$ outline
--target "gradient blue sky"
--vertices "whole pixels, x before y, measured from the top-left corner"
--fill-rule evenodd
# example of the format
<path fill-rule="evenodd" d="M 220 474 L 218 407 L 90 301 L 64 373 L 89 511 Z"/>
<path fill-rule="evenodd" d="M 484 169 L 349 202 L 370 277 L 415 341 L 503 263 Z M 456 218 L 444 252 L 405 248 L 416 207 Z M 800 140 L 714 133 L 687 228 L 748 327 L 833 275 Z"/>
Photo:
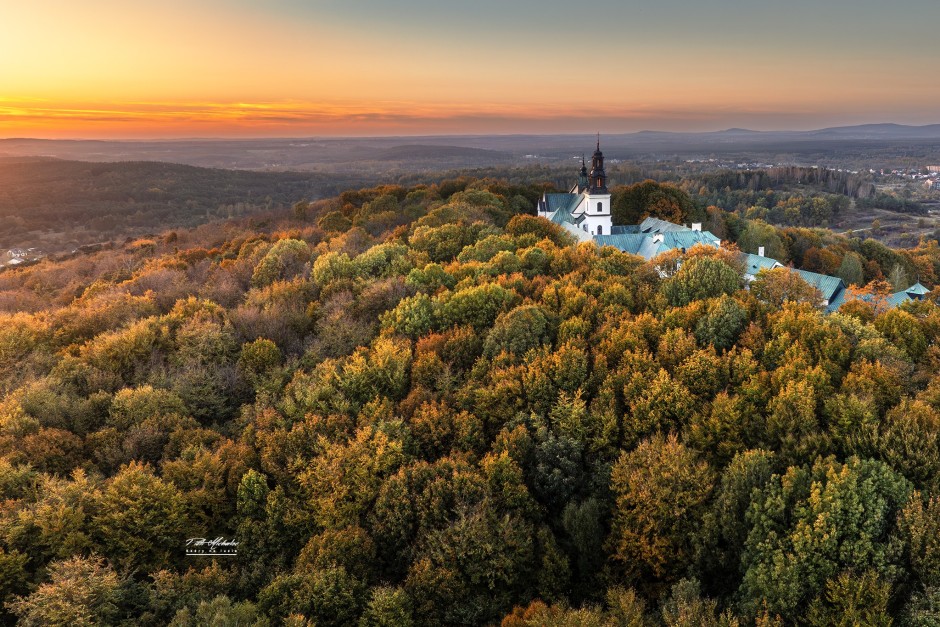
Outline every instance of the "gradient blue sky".
<path fill-rule="evenodd" d="M 647 129 L 712 130 L 734 126 L 762 129 L 801 129 L 843 124 L 888 121 L 916 124 L 940 122 L 940 84 L 935 66 L 940 56 L 940 0 L 789 2 L 661 0 L 655 3 L 478 0 L 466 2 L 347 0 L 84 0 L 33 0 L 4 7 L 0 40 L 0 136 L 121 137 L 348 135 L 452 133 L 617 132 Z"/>

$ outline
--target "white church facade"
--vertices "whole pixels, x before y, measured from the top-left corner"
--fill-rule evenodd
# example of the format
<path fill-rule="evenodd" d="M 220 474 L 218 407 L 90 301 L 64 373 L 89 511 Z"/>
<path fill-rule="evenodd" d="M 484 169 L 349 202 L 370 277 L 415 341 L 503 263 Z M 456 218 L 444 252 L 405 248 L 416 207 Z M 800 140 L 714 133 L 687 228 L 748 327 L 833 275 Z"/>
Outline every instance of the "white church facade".
<path fill-rule="evenodd" d="M 544 194 L 538 205 L 538 215 L 561 224 L 565 223 L 574 224 L 584 233 L 590 236 L 611 234 L 612 223 L 611 212 L 611 196 L 607 188 L 607 179 L 604 167 L 604 156 L 600 149 L 598 137 L 597 147 L 592 157 L 592 165 L 589 173 L 583 159 L 577 182 L 568 193 Z"/>

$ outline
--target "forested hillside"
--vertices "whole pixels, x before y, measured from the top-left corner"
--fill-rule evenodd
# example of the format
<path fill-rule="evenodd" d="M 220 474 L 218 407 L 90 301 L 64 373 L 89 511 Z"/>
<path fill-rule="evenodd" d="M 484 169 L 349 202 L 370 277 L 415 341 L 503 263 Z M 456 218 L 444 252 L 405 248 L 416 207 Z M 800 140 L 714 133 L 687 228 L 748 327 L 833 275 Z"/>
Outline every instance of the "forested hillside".
<path fill-rule="evenodd" d="M 0 247 L 40 246 L 51 252 L 61 252 L 77 245 L 163 230 L 169 227 L 192 227 L 212 219 L 251 214 L 268 209 L 288 206 L 300 199 L 327 197 L 370 181 L 366 176 L 287 172 L 262 172 L 202 168 L 169 163 L 141 162 L 98 163 L 35 158 L 0 159 Z"/>
<path fill-rule="evenodd" d="M 435 185 L 356 190 L 267 217 L 171 232 L 106 251 L 0 274 L 0 582 L 4 623 L 139 625 L 534 625 L 932 625 L 940 619 L 940 313 L 931 298 L 886 311 L 876 298 L 847 304 L 843 313 L 824 315 L 813 292 L 775 269 L 744 290 L 735 250 L 700 248 L 652 261 L 574 241 L 555 225 L 527 214 L 545 186 L 460 178 Z M 780 229 L 692 202 L 680 189 L 650 185 L 615 190 L 614 206 L 623 218 L 653 213 L 675 220 L 704 219 L 726 241 L 770 247 L 785 262 L 841 267 L 871 294 L 900 271 L 932 286 L 940 270 L 936 242 L 903 252 L 806 228 Z M 186 540 L 195 537 L 236 539 L 237 557 L 187 557 Z"/>

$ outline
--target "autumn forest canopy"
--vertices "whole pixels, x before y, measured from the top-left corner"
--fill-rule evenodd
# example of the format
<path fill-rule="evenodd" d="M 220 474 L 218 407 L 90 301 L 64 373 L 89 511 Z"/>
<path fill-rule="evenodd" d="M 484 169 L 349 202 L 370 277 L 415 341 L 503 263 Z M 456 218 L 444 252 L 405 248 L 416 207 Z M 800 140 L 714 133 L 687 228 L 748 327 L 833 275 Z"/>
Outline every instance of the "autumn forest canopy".
<path fill-rule="evenodd" d="M 918 281 L 932 288 L 940 277 L 940 249 L 934 239 L 904 250 L 818 228 L 870 193 L 857 181 L 833 176 L 825 193 L 799 195 L 775 191 L 767 180 L 701 180 L 680 185 L 641 180 L 613 190 L 613 223 L 632 224 L 649 215 L 681 223 L 700 222 L 724 241 L 722 249 L 699 247 L 649 260 L 575 240 L 559 226 L 530 214 L 549 183 L 462 177 L 425 185 L 375 187 L 193 228 L 178 228 L 107 250 L 0 272 L 0 621 L 28 625 L 591 625 L 933 625 L 940 619 L 940 311 L 931 297 L 889 310 L 879 297 Z M 783 269 L 761 273 L 746 290 L 738 250 L 759 248 L 786 265 L 840 277 L 862 297 L 826 315 L 815 290 Z M 187 557 L 186 539 L 221 536 L 238 541 L 237 557 Z"/>

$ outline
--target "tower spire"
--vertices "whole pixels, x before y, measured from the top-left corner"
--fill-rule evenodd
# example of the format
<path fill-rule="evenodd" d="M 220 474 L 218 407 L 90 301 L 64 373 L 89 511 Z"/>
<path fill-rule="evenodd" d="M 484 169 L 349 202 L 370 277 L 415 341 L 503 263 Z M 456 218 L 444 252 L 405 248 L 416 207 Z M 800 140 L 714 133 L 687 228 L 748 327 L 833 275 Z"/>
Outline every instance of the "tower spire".
<path fill-rule="evenodd" d="M 592 168 L 589 175 L 590 193 L 607 193 L 606 182 L 606 174 L 604 170 L 604 158 L 603 154 L 600 150 L 599 143 L 599 132 L 597 135 L 597 147 L 592 159 Z"/>
<path fill-rule="evenodd" d="M 582 163 L 581 167 L 579 171 L 578 184 L 578 188 L 577 186 L 578 193 L 582 193 L 588 188 L 589 184 L 588 171 L 586 167 L 584 154 L 582 154 Z"/>

